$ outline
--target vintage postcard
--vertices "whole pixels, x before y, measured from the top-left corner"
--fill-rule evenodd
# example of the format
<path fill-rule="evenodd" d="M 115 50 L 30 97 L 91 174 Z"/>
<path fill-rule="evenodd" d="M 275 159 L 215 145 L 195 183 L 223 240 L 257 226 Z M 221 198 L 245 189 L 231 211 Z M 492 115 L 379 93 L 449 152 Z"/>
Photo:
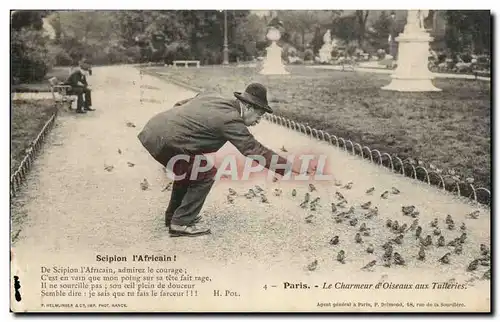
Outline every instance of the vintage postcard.
<path fill-rule="evenodd" d="M 487 10 L 384 10 L 36 10 L 11 10 L 11 179 L 10 309 L 14 312 L 385 312 L 491 312 L 491 26 L 491 12 Z"/>

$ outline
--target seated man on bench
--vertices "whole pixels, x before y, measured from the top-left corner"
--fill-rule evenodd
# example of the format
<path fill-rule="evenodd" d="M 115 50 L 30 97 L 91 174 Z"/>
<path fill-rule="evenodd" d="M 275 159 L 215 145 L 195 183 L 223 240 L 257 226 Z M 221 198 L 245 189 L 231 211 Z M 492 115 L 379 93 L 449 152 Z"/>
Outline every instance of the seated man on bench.
<path fill-rule="evenodd" d="M 88 111 L 95 111 L 90 107 L 92 106 L 91 99 L 91 91 L 88 85 L 85 74 L 90 71 L 90 66 L 85 59 L 84 59 L 79 62 L 79 67 L 75 68 L 67 79 L 64 84 L 72 86 L 68 91 L 68 95 L 77 95 L 77 113 L 85 113 Z"/>

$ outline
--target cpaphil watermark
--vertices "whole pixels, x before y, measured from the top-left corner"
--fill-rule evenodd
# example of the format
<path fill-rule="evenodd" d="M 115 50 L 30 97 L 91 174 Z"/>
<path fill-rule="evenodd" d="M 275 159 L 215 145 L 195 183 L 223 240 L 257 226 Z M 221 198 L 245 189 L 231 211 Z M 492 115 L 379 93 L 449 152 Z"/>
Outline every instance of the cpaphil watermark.
<path fill-rule="evenodd" d="M 332 175 L 327 172 L 327 156 L 314 154 L 287 155 L 287 164 L 279 164 L 279 155 L 273 155 L 270 162 L 269 166 L 265 168 L 266 160 L 262 155 L 249 155 L 242 161 L 241 156 L 233 155 L 227 155 L 222 158 L 217 166 L 213 155 L 200 155 L 192 156 L 179 154 L 170 159 L 167 165 L 167 174 L 171 180 L 196 180 L 202 176 L 209 174 L 212 179 L 217 180 L 247 181 L 258 176 L 262 177 L 264 175 L 270 180 L 276 177 L 276 171 L 283 174 L 280 181 L 328 181 L 333 179 Z M 185 166 L 179 167 L 180 162 Z"/>

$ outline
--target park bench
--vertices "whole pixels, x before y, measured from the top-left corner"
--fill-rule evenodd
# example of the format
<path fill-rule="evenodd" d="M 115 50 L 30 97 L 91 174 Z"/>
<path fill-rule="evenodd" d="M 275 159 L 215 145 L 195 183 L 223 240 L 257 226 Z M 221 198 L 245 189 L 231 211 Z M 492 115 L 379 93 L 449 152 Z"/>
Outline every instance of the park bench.
<path fill-rule="evenodd" d="M 189 64 L 196 64 L 196 67 L 199 68 L 200 66 L 200 61 L 198 60 L 177 60 L 173 61 L 173 66 L 176 67 L 177 67 L 178 64 L 184 64 L 185 67 L 188 67 Z"/>
<path fill-rule="evenodd" d="M 351 58 L 346 58 L 348 59 L 343 59 L 341 62 L 342 71 L 346 71 L 349 70 L 354 71 L 358 64 L 356 60 Z"/>
<path fill-rule="evenodd" d="M 53 77 L 48 80 L 50 85 L 52 96 L 55 102 L 59 104 L 68 104 L 68 107 L 71 111 L 72 104 L 75 99 L 76 101 L 76 96 L 73 96 L 68 94 L 68 90 L 71 89 L 71 85 L 65 85 L 56 78 L 58 77 Z"/>

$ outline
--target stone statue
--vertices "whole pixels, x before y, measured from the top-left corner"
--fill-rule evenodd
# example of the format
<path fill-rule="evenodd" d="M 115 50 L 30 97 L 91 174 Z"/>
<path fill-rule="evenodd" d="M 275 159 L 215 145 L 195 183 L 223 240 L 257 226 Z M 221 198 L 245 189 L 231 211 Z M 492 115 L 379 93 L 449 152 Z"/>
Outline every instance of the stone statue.
<path fill-rule="evenodd" d="M 425 30 L 425 26 L 424 21 L 428 16 L 429 14 L 429 10 L 418 10 L 418 20 L 419 28 L 423 30 Z"/>
<path fill-rule="evenodd" d="M 331 36 L 331 32 L 329 28 L 325 34 L 324 33 L 323 40 L 324 44 L 331 44 L 332 42 Z"/>
<path fill-rule="evenodd" d="M 425 31 L 424 22 L 424 21 L 427 17 L 429 14 L 429 10 L 408 10 L 407 21 L 407 23 L 405 27 L 405 33 L 413 33 L 417 32 L 417 33 Z"/>

